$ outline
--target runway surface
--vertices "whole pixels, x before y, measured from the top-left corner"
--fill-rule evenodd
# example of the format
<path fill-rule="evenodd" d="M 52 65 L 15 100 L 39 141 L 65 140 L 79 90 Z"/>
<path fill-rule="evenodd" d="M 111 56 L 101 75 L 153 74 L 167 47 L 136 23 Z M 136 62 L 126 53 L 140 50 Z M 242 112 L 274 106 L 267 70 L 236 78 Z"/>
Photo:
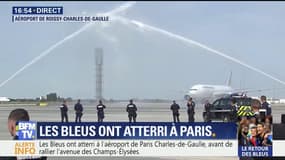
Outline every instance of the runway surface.
<path fill-rule="evenodd" d="M 30 115 L 30 119 L 36 121 L 60 121 L 60 110 L 59 108 L 60 104 L 45 106 L 46 107 L 32 106 L 9 106 L 1 104 L 0 107 L 0 140 L 8 140 L 12 138 L 9 134 L 7 130 L 7 118 L 9 114 L 13 109 L 20 108 L 24 108 L 28 111 Z M 138 114 L 137 121 L 142 122 L 172 122 L 172 114 L 170 110 L 170 103 L 136 103 L 138 110 Z M 122 103 L 106 103 L 107 108 L 105 110 L 105 117 L 104 121 L 127 122 L 128 120 L 126 109 L 126 102 Z M 97 122 L 97 114 L 95 104 L 87 104 L 83 103 L 84 109 L 84 113 L 81 121 L 88 122 Z M 127 157 L 117 158 L 113 157 L 111 158 L 99 157 L 95 159 L 100 159 L 106 160 L 110 159 L 114 160 L 129 159 L 140 160 L 138 159 L 159 160 L 164 159 L 166 160 L 171 159 L 175 159 L 180 160 L 189 159 L 189 157 L 167 157 L 155 158 L 149 157 L 125 158 Z M 275 104 L 277 105 L 272 105 L 273 119 L 273 123 L 280 123 L 281 119 L 281 114 L 285 112 L 285 105 L 279 105 Z M 191 160 L 212 160 L 216 159 L 225 160 L 236 160 L 239 158 L 221 157 L 191 157 Z M 180 112 L 180 121 L 186 122 L 188 117 L 187 116 L 186 107 L 183 101 L 180 104 L 181 107 Z M 198 105 L 196 108 L 195 121 L 203 121 L 202 115 L 203 107 Z M 74 121 L 75 117 L 75 113 L 73 108 L 74 104 L 72 103 L 68 103 L 69 111 L 68 110 L 69 121 Z M 69 157 L 63 158 L 55 157 L 51 157 L 47 159 L 74 159 Z M 95 158 L 83 158 L 86 159 L 93 159 Z"/>

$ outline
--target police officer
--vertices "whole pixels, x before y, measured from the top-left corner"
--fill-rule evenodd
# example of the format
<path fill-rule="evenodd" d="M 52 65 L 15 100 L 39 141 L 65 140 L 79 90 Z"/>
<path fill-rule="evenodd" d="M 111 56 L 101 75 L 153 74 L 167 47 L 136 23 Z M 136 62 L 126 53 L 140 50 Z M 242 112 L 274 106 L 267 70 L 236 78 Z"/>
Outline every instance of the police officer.
<path fill-rule="evenodd" d="M 136 114 L 137 108 L 136 106 L 133 102 L 133 100 L 130 100 L 128 105 L 127 106 L 126 110 L 128 113 L 129 122 L 131 122 L 133 118 L 133 123 L 134 122 L 136 122 L 137 112 Z"/>
<path fill-rule="evenodd" d="M 97 112 L 98 122 L 103 122 L 104 116 L 104 110 L 106 107 L 102 102 L 102 100 L 99 100 L 99 104 L 97 106 Z"/>
<path fill-rule="evenodd" d="M 270 116 L 272 111 L 271 108 L 270 104 L 266 101 L 266 96 L 262 95 L 261 97 L 261 101 L 262 105 L 261 103 L 261 109 L 265 109 L 266 111 L 266 116 Z"/>
<path fill-rule="evenodd" d="M 173 103 L 170 108 L 171 109 L 173 113 L 173 119 L 175 124 L 176 122 L 177 119 L 177 122 L 180 122 L 179 116 L 179 112 L 180 106 L 177 104 L 175 100 L 174 99 Z"/>
<path fill-rule="evenodd" d="M 230 118 L 231 122 L 237 122 L 237 112 L 238 108 L 236 102 L 236 100 L 234 99 L 231 100 L 230 108 L 231 112 L 230 113 Z"/>
<path fill-rule="evenodd" d="M 205 106 L 204 104 L 205 112 L 205 122 L 211 122 L 211 112 L 210 114 L 211 105 L 208 100 L 207 102 L 206 100 Z"/>
<path fill-rule="evenodd" d="M 62 105 L 60 106 L 61 116 L 61 122 L 64 122 L 64 118 L 65 119 L 67 123 L 68 121 L 68 116 L 67 111 L 68 113 L 68 108 L 66 102 L 66 100 L 64 100 Z"/>
<path fill-rule="evenodd" d="M 76 113 L 75 123 L 76 122 L 81 122 L 81 118 L 83 114 L 83 107 L 81 103 L 80 102 L 80 98 L 75 105 L 74 108 L 74 109 Z"/>
<path fill-rule="evenodd" d="M 195 111 L 195 102 L 191 100 L 193 99 L 190 97 L 187 103 L 187 108 L 188 118 L 188 122 L 194 122 L 195 121 L 194 117 Z"/>

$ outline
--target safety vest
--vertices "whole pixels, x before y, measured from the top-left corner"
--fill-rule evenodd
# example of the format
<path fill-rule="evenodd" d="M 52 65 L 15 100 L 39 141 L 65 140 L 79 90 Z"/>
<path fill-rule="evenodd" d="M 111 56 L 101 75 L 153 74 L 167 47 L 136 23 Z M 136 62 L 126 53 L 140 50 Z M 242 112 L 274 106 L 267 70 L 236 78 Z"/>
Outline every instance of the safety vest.
<path fill-rule="evenodd" d="M 254 113 L 251 106 L 240 106 L 237 113 L 238 116 L 254 116 Z"/>

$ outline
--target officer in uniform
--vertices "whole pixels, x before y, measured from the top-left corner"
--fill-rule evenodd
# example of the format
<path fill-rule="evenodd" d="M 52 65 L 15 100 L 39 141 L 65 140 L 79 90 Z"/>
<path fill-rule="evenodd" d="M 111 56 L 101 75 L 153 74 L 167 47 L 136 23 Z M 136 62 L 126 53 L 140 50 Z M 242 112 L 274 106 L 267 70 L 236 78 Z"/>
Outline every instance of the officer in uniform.
<path fill-rule="evenodd" d="M 237 114 L 238 106 L 237 108 L 236 100 L 234 99 L 231 100 L 230 108 L 231 112 L 230 113 L 230 118 L 231 122 L 237 122 L 237 116 L 238 118 Z"/>
<path fill-rule="evenodd" d="M 211 103 L 210 105 L 209 101 L 207 101 L 204 106 L 205 110 L 205 122 L 211 122 L 211 113 L 210 111 L 211 107 Z"/>
<path fill-rule="evenodd" d="M 102 102 L 102 100 L 99 100 L 99 104 L 97 106 L 97 112 L 98 122 L 103 122 L 104 116 L 104 110 L 106 107 Z"/>
<path fill-rule="evenodd" d="M 272 111 L 270 104 L 266 101 L 266 96 L 262 95 L 264 96 L 261 96 L 261 101 L 262 105 L 261 103 L 261 109 L 265 109 L 266 111 L 266 116 L 270 116 Z"/>
<path fill-rule="evenodd" d="M 173 113 L 173 119 L 175 124 L 176 122 L 177 119 L 177 122 L 180 122 L 179 115 L 179 111 L 180 107 L 175 101 L 174 99 L 173 103 L 170 108 L 171 109 Z"/>
<path fill-rule="evenodd" d="M 187 103 L 187 108 L 188 118 L 188 122 L 194 122 L 195 121 L 194 117 L 195 111 L 195 102 L 191 100 L 193 99 L 190 97 Z"/>
<path fill-rule="evenodd" d="M 60 106 L 61 116 L 61 122 L 64 122 L 64 118 L 65 119 L 67 123 L 68 121 L 68 116 L 67 111 L 68 113 L 68 108 L 66 102 L 66 100 L 64 100 L 62 105 Z"/>
<path fill-rule="evenodd" d="M 133 100 L 128 101 L 130 102 L 127 106 L 126 110 L 128 113 L 129 122 L 131 122 L 133 118 L 133 123 L 134 122 L 136 122 L 137 112 L 136 114 L 137 108 L 136 106 L 133 102 Z"/>
<path fill-rule="evenodd" d="M 76 122 L 81 122 L 81 118 L 83 114 L 83 107 L 81 103 L 80 102 L 80 98 L 76 104 L 75 103 L 74 109 L 76 113 L 75 123 Z"/>

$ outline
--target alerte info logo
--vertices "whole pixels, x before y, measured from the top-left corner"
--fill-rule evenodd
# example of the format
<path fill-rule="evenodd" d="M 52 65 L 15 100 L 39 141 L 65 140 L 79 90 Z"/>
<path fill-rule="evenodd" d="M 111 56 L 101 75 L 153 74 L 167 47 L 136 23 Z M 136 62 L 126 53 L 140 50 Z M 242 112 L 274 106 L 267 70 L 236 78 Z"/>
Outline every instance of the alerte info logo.
<path fill-rule="evenodd" d="M 36 122 L 28 121 L 20 121 L 16 123 L 16 134 L 18 138 L 18 140 L 32 140 L 36 139 Z"/>

